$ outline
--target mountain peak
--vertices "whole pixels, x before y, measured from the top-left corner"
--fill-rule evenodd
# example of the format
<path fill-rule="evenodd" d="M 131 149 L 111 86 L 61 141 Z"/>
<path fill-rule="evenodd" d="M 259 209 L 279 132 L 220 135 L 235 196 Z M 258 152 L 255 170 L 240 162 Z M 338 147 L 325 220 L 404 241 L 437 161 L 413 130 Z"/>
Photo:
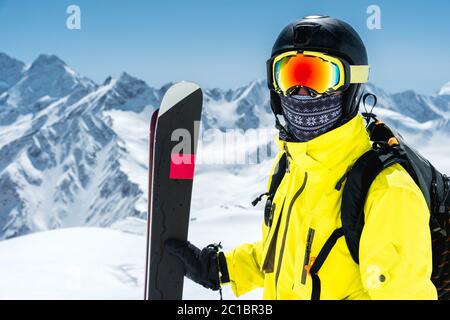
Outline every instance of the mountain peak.
<path fill-rule="evenodd" d="M 114 83 L 114 87 L 117 91 L 122 93 L 126 93 L 126 96 L 130 96 L 139 94 L 145 91 L 149 91 L 151 89 L 146 82 L 133 76 L 126 72 L 122 72 L 119 77 Z"/>
<path fill-rule="evenodd" d="M 146 82 L 131 75 L 126 72 L 124 72 L 116 79 L 109 77 L 104 81 L 104 86 L 108 86 L 107 97 L 105 101 L 105 110 L 116 109 L 120 110 L 140 112 L 148 105 L 156 105 L 156 100 L 155 89 L 149 87 Z"/>
<path fill-rule="evenodd" d="M 116 86 L 137 87 L 141 87 L 148 88 L 148 86 L 144 81 L 133 76 L 126 72 L 122 72 L 116 82 Z"/>
<path fill-rule="evenodd" d="M 58 57 L 56 55 L 44 54 L 40 54 L 32 64 L 30 68 L 30 70 L 45 68 L 54 67 L 60 67 L 58 68 L 64 67 L 62 68 L 67 67 L 66 63 Z"/>
<path fill-rule="evenodd" d="M 42 109 L 51 102 L 63 97 L 74 94 L 75 96 L 85 94 L 95 88 L 95 83 L 90 80 L 79 75 L 56 55 L 40 54 L 33 62 L 30 67 L 25 70 L 21 76 L 20 80 L 15 85 L 9 89 L 9 96 L 7 102 L 8 105 L 23 107 L 24 113 L 33 110 L 35 103 L 44 97 L 50 97 L 45 104 L 40 104 L 39 108 Z"/>
<path fill-rule="evenodd" d="M 248 86 L 249 87 L 261 86 L 265 86 L 266 84 L 266 80 L 262 79 L 257 79 L 259 80 L 254 80 L 249 83 Z"/>
<path fill-rule="evenodd" d="M 266 99 L 269 91 L 268 91 L 267 87 L 266 82 L 265 80 L 253 80 L 245 86 L 237 90 L 237 91 L 241 97 L 243 97 L 247 98 L 252 96 L 258 99 L 258 104 L 262 102 L 260 99 Z"/>
<path fill-rule="evenodd" d="M 104 80 L 103 85 L 104 86 L 111 84 L 111 83 L 113 80 L 112 76 L 109 76 Z"/>
<path fill-rule="evenodd" d="M 25 68 L 25 64 L 22 62 L 11 57 L 4 53 L 0 52 L 0 94 L 8 89 L 20 80 L 21 77 Z"/>
<path fill-rule="evenodd" d="M 126 72 L 122 72 L 119 77 L 119 81 L 123 82 L 127 82 L 139 80 L 137 78 L 132 76 L 128 73 Z"/>
<path fill-rule="evenodd" d="M 0 53 L 0 66 L 8 65 L 13 64 L 17 64 L 22 66 L 26 65 L 23 62 L 11 57 L 5 53 L 1 52 Z"/>
<path fill-rule="evenodd" d="M 438 95 L 450 95 L 450 82 L 447 83 L 443 86 L 441 88 L 438 92 Z"/>

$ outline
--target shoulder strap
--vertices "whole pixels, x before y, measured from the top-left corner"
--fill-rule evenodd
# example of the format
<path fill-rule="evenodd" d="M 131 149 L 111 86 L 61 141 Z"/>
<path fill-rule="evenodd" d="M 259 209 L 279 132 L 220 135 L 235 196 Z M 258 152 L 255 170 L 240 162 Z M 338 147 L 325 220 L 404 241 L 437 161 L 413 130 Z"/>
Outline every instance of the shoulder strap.
<path fill-rule="evenodd" d="M 274 204 L 272 202 L 274 196 L 286 172 L 287 166 L 288 165 L 286 152 L 285 154 L 284 152 L 276 166 L 272 175 L 268 193 L 267 195 L 267 199 L 264 210 L 264 220 L 266 225 L 270 227 L 272 225 L 274 209 Z"/>
<path fill-rule="evenodd" d="M 252 205 L 255 206 L 262 200 L 262 197 L 267 196 L 267 199 L 264 211 L 264 219 L 266 226 L 271 226 L 273 210 L 272 205 L 272 200 L 288 168 L 288 164 L 287 157 L 286 153 L 283 153 L 280 157 L 277 164 L 275 166 L 271 177 L 268 191 L 262 194 L 252 201 Z"/>
<path fill-rule="evenodd" d="M 285 174 L 287 167 L 287 156 L 284 152 L 275 168 L 274 171 L 272 175 L 268 193 L 269 193 L 269 197 L 271 196 L 273 197 L 281 182 Z"/>
<path fill-rule="evenodd" d="M 379 173 L 386 168 L 396 163 L 404 164 L 405 161 L 401 154 L 397 152 L 399 150 L 389 147 L 383 147 L 370 150 L 361 156 L 347 173 L 347 180 L 343 190 L 341 209 L 341 213 L 342 227 L 346 242 L 353 260 L 359 264 L 359 244 L 361 235 L 364 225 L 364 214 L 363 210 L 369 189 L 371 185 Z"/>

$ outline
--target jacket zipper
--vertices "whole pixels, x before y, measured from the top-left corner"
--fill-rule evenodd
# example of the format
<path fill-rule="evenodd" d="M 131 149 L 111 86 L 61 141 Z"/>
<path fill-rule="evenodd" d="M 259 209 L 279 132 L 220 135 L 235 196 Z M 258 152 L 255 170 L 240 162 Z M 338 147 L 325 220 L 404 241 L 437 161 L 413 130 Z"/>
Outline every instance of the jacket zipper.
<path fill-rule="evenodd" d="M 280 250 L 276 273 L 275 276 L 275 291 L 276 299 L 278 294 L 277 290 L 278 286 L 278 280 L 282 263 L 284 252 L 287 233 L 289 225 L 289 221 L 291 216 L 293 206 L 298 197 L 301 195 L 305 188 L 308 177 L 308 175 L 306 171 L 305 173 L 303 181 L 303 182 L 301 186 L 297 192 L 294 195 L 289 205 L 288 209 L 283 237 Z"/>
<path fill-rule="evenodd" d="M 274 270 L 274 266 L 275 254 L 277 238 L 281 219 L 282 219 L 282 213 L 284 206 L 284 199 L 283 202 L 281 209 L 280 214 L 277 220 L 276 226 L 272 227 L 275 228 L 269 244 L 268 243 L 269 249 L 268 247 L 267 252 L 263 263 L 262 270 L 267 273 L 272 273 Z M 270 233 L 270 229 L 265 240 L 264 245 L 268 245 L 265 243 L 267 243 Z"/>
<path fill-rule="evenodd" d="M 301 282 L 304 286 L 306 283 L 306 279 L 308 271 L 309 271 L 308 266 L 310 266 L 312 262 L 310 258 L 312 243 L 314 238 L 315 230 L 311 228 L 310 227 L 308 233 L 307 237 L 307 241 L 306 246 L 302 271 Z"/>

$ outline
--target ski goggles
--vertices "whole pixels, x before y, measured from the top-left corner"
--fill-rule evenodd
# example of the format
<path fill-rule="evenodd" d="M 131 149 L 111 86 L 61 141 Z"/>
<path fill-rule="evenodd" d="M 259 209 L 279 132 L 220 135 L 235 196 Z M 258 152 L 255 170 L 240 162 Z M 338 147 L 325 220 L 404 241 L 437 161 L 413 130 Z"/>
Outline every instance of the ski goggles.
<path fill-rule="evenodd" d="M 290 95 L 300 88 L 305 88 L 313 96 L 320 96 L 324 94 L 330 94 L 337 91 L 346 89 L 350 84 L 367 82 L 369 77 L 369 65 L 351 65 L 342 59 L 318 52 L 308 51 L 290 51 L 283 53 L 268 60 L 267 64 L 269 88 L 275 90 L 278 94 Z"/>

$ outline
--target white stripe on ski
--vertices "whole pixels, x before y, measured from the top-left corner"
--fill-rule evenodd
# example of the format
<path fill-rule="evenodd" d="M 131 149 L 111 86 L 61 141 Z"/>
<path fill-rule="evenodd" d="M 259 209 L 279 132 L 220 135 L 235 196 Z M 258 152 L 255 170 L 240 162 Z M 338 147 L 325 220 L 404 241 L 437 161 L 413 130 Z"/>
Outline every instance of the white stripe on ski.
<path fill-rule="evenodd" d="M 170 87 L 164 96 L 160 106 L 159 111 L 158 117 L 160 117 L 171 108 L 179 102 L 200 88 L 197 84 L 189 82 L 182 81 Z"/>

